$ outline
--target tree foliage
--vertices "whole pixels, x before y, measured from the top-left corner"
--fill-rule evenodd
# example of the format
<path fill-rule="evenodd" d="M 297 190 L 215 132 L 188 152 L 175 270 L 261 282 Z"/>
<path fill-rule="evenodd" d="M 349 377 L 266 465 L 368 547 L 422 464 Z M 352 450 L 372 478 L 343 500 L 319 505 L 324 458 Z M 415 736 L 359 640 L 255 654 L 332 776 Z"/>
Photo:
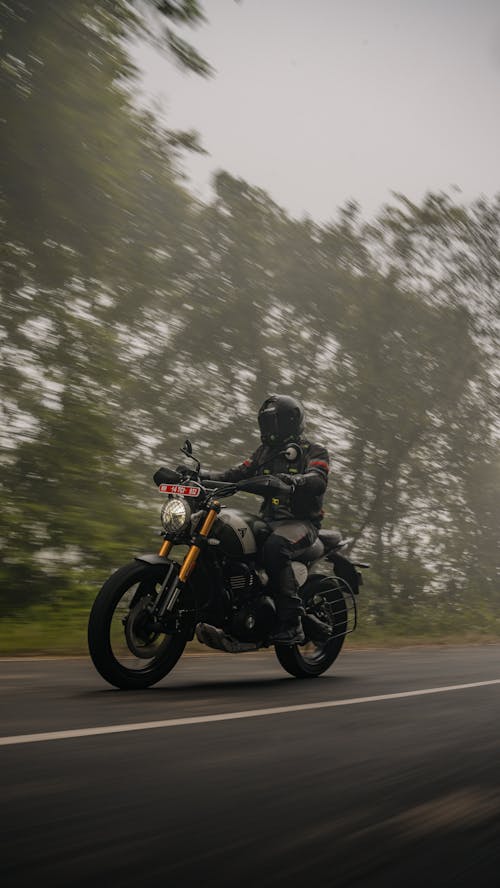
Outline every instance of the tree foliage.
<path fill-rule="evenodd" d="M 203 205 L 191 195 L 183 180 L 179 150 L 199 148 L 194 133 L 163 132 L 151 115 L 137 111 L 131 96 L 134 73 L 127 54 L 127 39 L 140 32 L 158 40 L 160 21 L 170 30 L 201 21 L 201 7 L 194 2 L 11 2 L 0 2 L 2 25 L 2 99 L 5 177 L 0 210 L 2 226 L 0 346 L 2 413 L 0 471 L 1 609 L 8 613 L 41 601 L 67 607 L 138 548 L 156 547 L 152 533 L 158 501 L 150 476 L 159 463 L 175 463 L 182 436 L 188 432 L 206 465 L 220 469 L 245 456 L 256 443 L 255 409 L 273 389 L 298 395 L 307 405 L 311 433 L 327 443 L 332 455 L 332 473 L 326 520 L 354 537 L 357 549 L 374 563 L 367 594 L 369 619 L 382 624 L 397 618 L 424 622 L 430 611 L 442 620 L 473 606 L 497 613 L 500 468 L 498 453 L 498 376 L 500 196 L 466 205 L 449 194 L 428 194 L 419 205 L 398 194 L 370 225 L 350 202 L 327 225 L 292 218 L 263 191 L 222 171 L 215 177 L 213 199 Z M 188 67 L 207 73 L 176 32 L 174 43 Z"/>

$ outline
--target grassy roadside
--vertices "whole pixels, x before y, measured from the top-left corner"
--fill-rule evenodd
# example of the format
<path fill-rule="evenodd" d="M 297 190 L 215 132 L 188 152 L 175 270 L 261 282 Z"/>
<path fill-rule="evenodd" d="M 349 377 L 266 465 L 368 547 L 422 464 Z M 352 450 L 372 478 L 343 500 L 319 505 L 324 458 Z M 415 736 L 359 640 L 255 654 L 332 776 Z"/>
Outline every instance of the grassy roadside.
<path fill-rule="evenodd" d="M 88 653 L 86 635 L 90 605 L 83 603 L 77 607 L 61 607 L 54 609 L 40 607 L 31 609 L 22 615 L 0 620 L 0 656 L 45 655 L 51 656 L 84 655 Z M 347 638 L 349 649 L 374 648 L 397 648 L 419 645 L 447 645 L 489 643 L 500 643 L 500 625 L 491 615 L 488 620 L 485 614 L 461 614 L 459 619 L 442 619 L 434 624 L 429 621 L 424 632 L 421 620 L 412 620 L 410 615 L 405 625 L 400 620 L 396 625 L 376 626 L 364 626 L 360 622 L 360 628 Z M 209 650 L 196 641 L 188 646 L 192 652 Z"/>

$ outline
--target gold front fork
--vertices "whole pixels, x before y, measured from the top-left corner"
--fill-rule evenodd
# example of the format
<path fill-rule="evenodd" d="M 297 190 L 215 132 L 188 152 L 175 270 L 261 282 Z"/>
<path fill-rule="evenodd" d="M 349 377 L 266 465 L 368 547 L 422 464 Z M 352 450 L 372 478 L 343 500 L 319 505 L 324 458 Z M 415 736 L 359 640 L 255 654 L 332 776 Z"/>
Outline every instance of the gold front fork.
<path fill-rule="evenodd" d="M 159 556 L 163 557 L 167 557 L 173 546 L 173 542 L 170 540 L 165 540 L 162 544 L 158 553 Z"/>
<path fill-rule="evenodd" d="M 184 559 L 179 575 L 179 581 L 183 583 L 188 579 L 195 565 L 200 552 L 200 547 L 196 545 L 192 545 Z M 217 517 L 220 507 L 218 502 L 214 502 L 212 507 L 206 516 L 200 531 L 200 536 L 204 538 L 208 536 Z"/>

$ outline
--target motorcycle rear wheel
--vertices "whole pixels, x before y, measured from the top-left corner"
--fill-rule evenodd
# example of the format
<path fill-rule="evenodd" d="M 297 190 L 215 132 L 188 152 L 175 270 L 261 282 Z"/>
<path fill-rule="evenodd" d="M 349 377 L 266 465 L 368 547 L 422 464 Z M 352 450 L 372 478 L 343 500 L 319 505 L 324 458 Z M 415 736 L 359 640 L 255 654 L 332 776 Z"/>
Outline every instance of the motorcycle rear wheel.
<path fill-rule="evenodd" d="M 310 579 L 304 589 L 304 604 L 307 610 L 323 621 L 330 623 L 335 632 L 340 633 L 323 644 L 310 642 L 303 645 L 275 645 L 276 656 L 282 667 L 291 675 L 298 678 L 312 678 L 317 677 L 329 669 L 340 654 L 345 638 L 348 620 L 348 614 L 345 599 L 335 579 L 330 577 L 317 576 Z M 312 600 L 317 592 L 324 592 L 327 591 L 328 599 L 334 618 L 312 606 Z"/>
<path fill-rule="evenodd" d="M 183 652 L 187 641 L 186 633 L 156 634 L 148 630 L 146 605 L 152 601 L 165 577 L 166 567 L 162 565 L 153 565 L 138 561 L 134 561 L 117 570 L 104 584 L 95 600 L 90 614 L 88 628 L 88 645 L 92 662 L 101 676 L 112 685 L 120 689 L 135 690 L 147 688 L 161 680 L 173 669 Z"/>

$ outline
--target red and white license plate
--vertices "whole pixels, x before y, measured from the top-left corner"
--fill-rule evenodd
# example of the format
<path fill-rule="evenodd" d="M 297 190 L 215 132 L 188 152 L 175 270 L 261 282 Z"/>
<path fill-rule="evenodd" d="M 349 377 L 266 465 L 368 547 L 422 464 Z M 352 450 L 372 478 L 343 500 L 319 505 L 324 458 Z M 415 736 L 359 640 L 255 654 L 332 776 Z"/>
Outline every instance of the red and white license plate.
<path fill-rule="evenodd" d="M 198 497 L 201 491 L 201 488 L 197 486 L 192 486 L 164 483 L 159 485 L 159 491 L 166 493 L 189 497 Z"/>

